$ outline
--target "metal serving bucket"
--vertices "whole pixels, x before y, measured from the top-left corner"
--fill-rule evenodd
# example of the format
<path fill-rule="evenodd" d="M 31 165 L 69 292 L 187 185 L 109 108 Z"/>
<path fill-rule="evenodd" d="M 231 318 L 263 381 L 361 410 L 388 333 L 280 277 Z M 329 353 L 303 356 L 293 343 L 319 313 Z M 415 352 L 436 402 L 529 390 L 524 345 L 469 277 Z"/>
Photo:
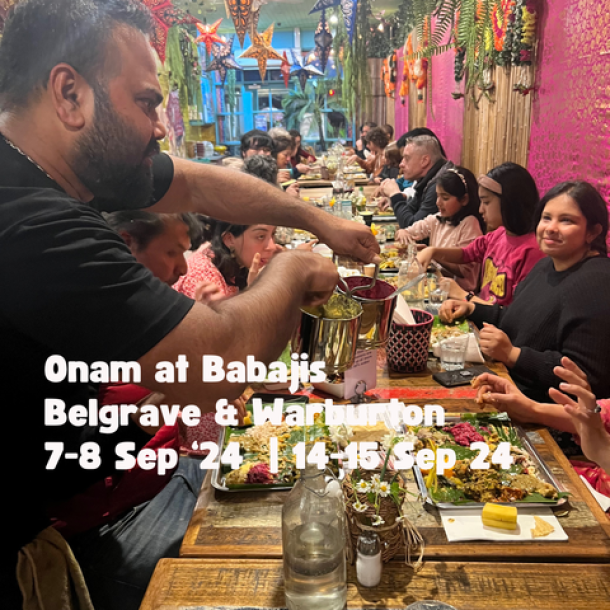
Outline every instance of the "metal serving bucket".
<path fill-rule="evenodd" d="M 331 319 L 322 317 L 322 307 L 314 308 L 305 308 L 301 310 L 301 321 L 293 336 L 291 343 L 291 348 L 293 352 L 308 354 L 309 362 L 324 361 L 326 375 L 332 375 L 342 373 L 352 366 L 354 362 L 362 313 L 362 308 L 360 304 L 349 299 L 344 295 L 336 294 L 334 298 L 344 299 L 352 310 L 351 316 L 344 319 Z"/>
<path fill-rule="evenodd" d="M 348 289 L 352 294 L 351 298 L 360 304 L 363 310 L 357 344 L 358 349 L 368 350 L 386 346 L 389 339 L 389 332 L 397 297 L 396 288 L 384 281 L 377 279 L 372 287 L 356 291 L 360 287 L 370 286 L 371 278 L 360 276 L 342 278 Z M 343 288 L 339 284 L 339 290 L 344 294 Z"/>

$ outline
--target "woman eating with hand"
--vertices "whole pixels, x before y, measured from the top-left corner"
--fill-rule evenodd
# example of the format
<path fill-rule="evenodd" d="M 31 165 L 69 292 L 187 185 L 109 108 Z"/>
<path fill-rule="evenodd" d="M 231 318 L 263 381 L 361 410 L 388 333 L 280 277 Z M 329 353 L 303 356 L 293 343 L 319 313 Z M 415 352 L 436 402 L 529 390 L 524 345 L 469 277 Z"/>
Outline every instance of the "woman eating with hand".
<path fill-rule="evenodd" d="M 518 387 L 530 398 L 537 401 L 546 401 L 549 388 L 558 385 L 553 369 L 560 364 L 562 355 L 566 355 L 585 371 L 595 395 L 610 396 L 610 351 L 610 318 L 608 314 L 608 302 L 610 298 L 610 261 L 607 255 L 608 214 L 606 204 L 597 190 L 589 182 L 563 182 L 551 189 L 540 202 L 535 215 L 537 240 L 542 251 L 547 257 L 538 262 L 516 291 L 513 303 L 508 307 L 453 300 L 444 302 L 440 313 L 443 320 L 450 322 L 466 316 L 480 328 L 480 346 L 485 355 L 506 364 Z"/>
<path fill-rule="evenodd" d="M 479 292 L 465 290 L 454 283 L 449 294 L 452 298 L 493 304 L 508 305 L 512 301 L 514 290 L 543 256 L 539 248 L 532 230 L 532 220 L 539 198 L 537 187 L 531 175 L 526 169 L 515 163 L 505 163 L 478 178 L 479 189 L 480 211 L 487 228 L 487 233 L 479 237 L 466 247 L 429 247 L 419 253 L 418 260 L 426 269 L 433 259 L 443 265 L 477 263 L 481 264 L 481 279 Z"/>
<path fill-rule="evenodd" d="M 477 402 L 491 404 L 499 410 L 506 411 L 514 421 L 525 423 L 535 423 L 573 434 L 589 462 L 571 459 L 570 462 L 578 474 L 583 476 L 595 490 L 610 497 L 610 408 L 609 401 L 597 401 L 589 385 L 586 374 L 568 358 L 564 357 L 554 372 L 562 381 L 558 389 L 550 388 L 549 394 L 556 404 L 543 404 L 533 401 L 522 393 L 508 380 L 495 375 L 486 373 L 477 378 L 478 393 Z"/>

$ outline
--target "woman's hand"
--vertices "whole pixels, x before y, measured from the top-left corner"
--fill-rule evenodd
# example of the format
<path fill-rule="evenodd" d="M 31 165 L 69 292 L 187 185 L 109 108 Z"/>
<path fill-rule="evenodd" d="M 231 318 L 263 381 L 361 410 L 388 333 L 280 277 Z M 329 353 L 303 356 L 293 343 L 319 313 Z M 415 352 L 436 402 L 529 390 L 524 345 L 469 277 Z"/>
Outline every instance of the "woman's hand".
<path fill-rule="evenodd" d="M 520 353 L 520 349 L 513 346 L 507 334 L 502 331 L 493 325 L 484 323 L 479 335 L 479 341 L 482 352 L 489 357 L 503 363 L 509 367 L 514 366 Z"/>
<path fill-rule="evenodd" d="M 434 248 L 430 247 L 426 247 L 418 253 L 417 257 L 418 261 L 425 271 L 427 270 L 431 262 L 434 257 Z"/>
<path fill-rule="evenodd" d="M 413 240 L 410 236 L 408 230 L 404 229 L 401 229 L 396 232 L 395 237 L 395 241 L 403 245 L 407 245 L 413 242 Z"/>
<path fill-rule="evenodd" d="M 206 305 L 223 299 L 224 295 L 219 286 L 211 282 L 202 281 L 195 289 L 194 300 Z"/>
<path fill-rule="evenodd" d="M 524 395 L 511 381 L 490 373 L 485 373 L 476 378 L 475 385 L 478 389 L 477 403 L 482 404 L 486 403 L 494 406 L 500 411 L 506 411 L 512 419 L 522 422 L 535 422 L 538 414 L 538 404 Z"/>
<path fill-rule="evenodd" d="M 572 361 L 565 356 L 561 361 L 562 366 L 556 367 L 554 371 L 557 376 L 564 380 L 560 385 L 560 390 L 553 388 L 549 390 L 549 394 L 553 401 L 563 406 L 565 410 L 570 416 L 578 434 L 583 451 L 588 458 L 601 466 L 606 472 L 610 472 L 610 438 L 600 414 L 595 412 L 597 405 L 596 397 L 591 390 L 586 374 Z M 567 394 L 574 396 L 576 400 L 568 396 Z"/>
<path fill-rule="evenodd" d="M 352 165 L 356 163 L 360 164 L 359 162 L 363 161 L 357 155 L 353 155 L 349 157 L 347 161 L 347 165 Z"/>
<path fill-rule="evenodd" d="M 299 184 L 295 182 L 288 187 L 286 188 L 285 192 L 290 195 L 296 198 L 300 198 L 300 189 Z"/>
<path fill-rule="evenodd" d="M 247 285 L 250 286 L 257 278 L 260 272 L 261 268 L 261 263 L 260 265 L 261 257 L 260 253 L 256 253 L 253 258 L 252 263 L 250 267 L 247 279 Z"/>
<path fill-rule="evenodd" d="M 278 171 L 278 175 L 277 179 L 279 184 L 283 184 L 285 182 L 289 181 L 291 178 L 291 174 L 290 170 L 286 169 L 281 169 Z"/>
<path fill-rule="evenodd" d="M 306 174 L 310 172 L 311 168 L 307 165 L 302 163 L 300 163 L 296 165 L 296 169 L 302 174 Z"/>
<path fill-rule="evenodd" d="M 466 301 L 450 300 L 446 300 L 442 305 L 440 309 L 439 315 L 442 321 L 446 323 L 453 323 L 455 320 L 469 316 L 474 310 L 474 304 Z"/>

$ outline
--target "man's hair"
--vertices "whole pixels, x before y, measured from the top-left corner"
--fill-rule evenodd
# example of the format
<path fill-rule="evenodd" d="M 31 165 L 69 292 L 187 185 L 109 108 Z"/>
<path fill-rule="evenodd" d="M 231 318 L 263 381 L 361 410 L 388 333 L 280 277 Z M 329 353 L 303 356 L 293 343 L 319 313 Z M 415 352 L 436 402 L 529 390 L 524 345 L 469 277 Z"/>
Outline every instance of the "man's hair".
<path fill-rule="evenodd" d="M 243 158 L 248 150 L 253 149 L 268 148 L 271 153 L 273 150 L 273 141 L 269 134 L 261 130 L 254 129 L 246 133 L 241 137 L 240 144 L 240 153 Z"/>
<path fill-rule="evenodd" d="M 273 185 L 277 185 L 277 180 L 278 170 L 277 163 L 271 156 L 255 155 L 245 159 L 243 168 L 244 172 L 255 176 Z"/>
<path fill-rule="evenodd" d="M 127 26 L 138 30 L 147 35 L 151 33 L 152 23 L 150 12 L 140 0 L 21 0 L 7 20 L 0 44 L 0 110 L 15 110 L 28 105 L 32 98 L 46 88 L 49 76 L 53 68 L 60 63 L 70 64 L 93 88 L 102 86 L 113 75 L 104 71 L 111 40 L 116 26 Z"/>
<path fill-rule="evenodd" d="M 115 232 L 119 233 L 124 232 L 130 235 L 133 240 L 137 250 L 142 250 L 147 248 L 151 241 L 165 232 L 169 224 L 173 222 L 182 222 L 187 226 L 191 244 L 191 249 L 196 249 L 202 242 L 203 228 L 195 215 L 190 213 L 172 214 L 160 214 L 139 210 L 130 210 L 104 214 L 106 221 Z"/>
<path fill-rule="evenodd" d="M 410 144 L 420 151 L 420 153 L 427 154 L 430 158 L 431 164 L 436 163 L 439 159 L 443 158 L 440 148 L 439 142 L 435 137 L 427 135 L 421 135 L 406 140 L 405 146 Z"/>
<path fill-rule="evenodd" d="M 404 148 L 407 140 L 418 136 L 427 135 L 436 138 L 439 144 L 440 150 L 443 157 L 448 158 L 441 143 L 439 139 L 433 131 L 424 127 L 420 128 L 415 128 L 409 131 L 404 134 L 398 139 L 396 143 L 398 148 Z"/>

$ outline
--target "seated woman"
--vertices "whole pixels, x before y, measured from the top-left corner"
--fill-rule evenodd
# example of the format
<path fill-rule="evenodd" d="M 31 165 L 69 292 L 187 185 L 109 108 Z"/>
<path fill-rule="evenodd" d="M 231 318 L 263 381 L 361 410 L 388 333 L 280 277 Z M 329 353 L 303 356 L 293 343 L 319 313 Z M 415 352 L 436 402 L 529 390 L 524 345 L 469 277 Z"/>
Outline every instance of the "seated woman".
<path fill-rule="evenodd" d="M 450 296 L 455 299 L 464 299 L 484 303 L 506 305 L 511 303 L 515 288 L 526 277 L 533 267 L 544 255 L 539 249 L 533 230 L 533 217 L 539 198 L 537 187 L 530 173 L 524 168 L 514 163 L 504 163 L 479 178 L 480 211 L 487 228 L 487 234 L 479 237 L 465 248 L 426 248 L 417 257 L 425 269 L 433 259 L 442 264 L 464 264 L 476 262 L 481 265 L 480 289 L 477 296 L 453 283 Z"/>
<path fill-rule="evenodd" d="M 404 244 L 429 239 L 431 248 L 464 248 L 483 233 L 484 224 L 479 212 L 480 203 L 476 178 L 467 168 L 459 167 L 445 169 L 439 174 L 436 184 L 438 214 L 431 215 L 396 233 L 396 241 Z M 477 289 L 480 266 L 477 261 L 467 264 L 445 264 L 446 269 L 456 276 L 456 280 L 461 289 L 472 292 Z"/>
<path fill-rule="evenodd" d="M 597 401 L 589 385 L 586 374 L 568 358 L 564 357 L 561 361 L 561 366 L 556 367 L 555 373 L 563 382 L 559 385 L 559 389 L 552 388 L 548 392 L 556 404 L 541 404 L 530 399 L 521 392 L 508 380 L 495 375 L 487 374 L 481 375 L 477 380 L 479 388 L 477 402 L 491 404 L 499 410 L 508 412 L 512 419 L 519 422 L 540 424 L 565 432 L 573 434 L 589 462 L 573 459 L 569 460 L 577 473 L 585 478 L 596 491 L 610 497 L 610 401 L 606 400 Z"/>
<path fill-rule="evenodd" d="M 276 161 L 278 170 L 278 177 L 277 181 L 281 185 L 293 179 L 297 178 L 290 163 L 290 159 L 294 149 L 295 143 L 291 137 L 279 136 L 273 139 L 274 145 L 274 149 L 273 156 Z M 286 188 L 286 192 L 298 198 L 300 192 L 299 187 L 297 183 L 292 183 Z"/>
<path fill-rule="evenodd" d="M 586 372 L 594 393 L 599 396 L 610 396 L 610 350 L 610 320 L 606 295 L 610 285 L 610 260 L 607 255 L 608 214 L 605 201 L 593 186 L 585 182 L 565 182 L 551 189 L 540 202 L 535 215 L 537 237 L 542 251 L 548 257 L 541 260 L 519 286 L 512 305 L 505 307 L 452 300 L 446 301 L 441 308 L 441 316 L 448 322 L 467 315 L 480 329 L 480 345 L 484 354 L 505 364 L 518 386 L 528 397 L 538 401 L 546 401 L 549 389 L 558 384 L 553 369 L 560 364 L 562 355 L 567 356 Z"/>
<path fill-rule="evenodd" d="M 372 175 L 373 180 L 380 175 L 386 163 L 385 154 L 385 150 L 389 143 L 390 139 L 386 131 L 380 127 L 375 127 L 369 131 L 366 137 L 366 145 L 371 154 L 366 159 L 362 159 L 360 156 L 356 155 L 351 156 L 348 161 L 350 164 L 357 163 L 364 170 L 367 175 Z"/>
<path fill-rule="evenodd" d="M 292 156 L 290 160 L 293 168 L 302 174 L 308 173 L 310 169 L 307 164 L 312 163 L 316 161 L 316 157 L 302 147 L 302 136 L 298 130 L 290 130 L 289 134 L 292 138 L 295 144 Z"/>

